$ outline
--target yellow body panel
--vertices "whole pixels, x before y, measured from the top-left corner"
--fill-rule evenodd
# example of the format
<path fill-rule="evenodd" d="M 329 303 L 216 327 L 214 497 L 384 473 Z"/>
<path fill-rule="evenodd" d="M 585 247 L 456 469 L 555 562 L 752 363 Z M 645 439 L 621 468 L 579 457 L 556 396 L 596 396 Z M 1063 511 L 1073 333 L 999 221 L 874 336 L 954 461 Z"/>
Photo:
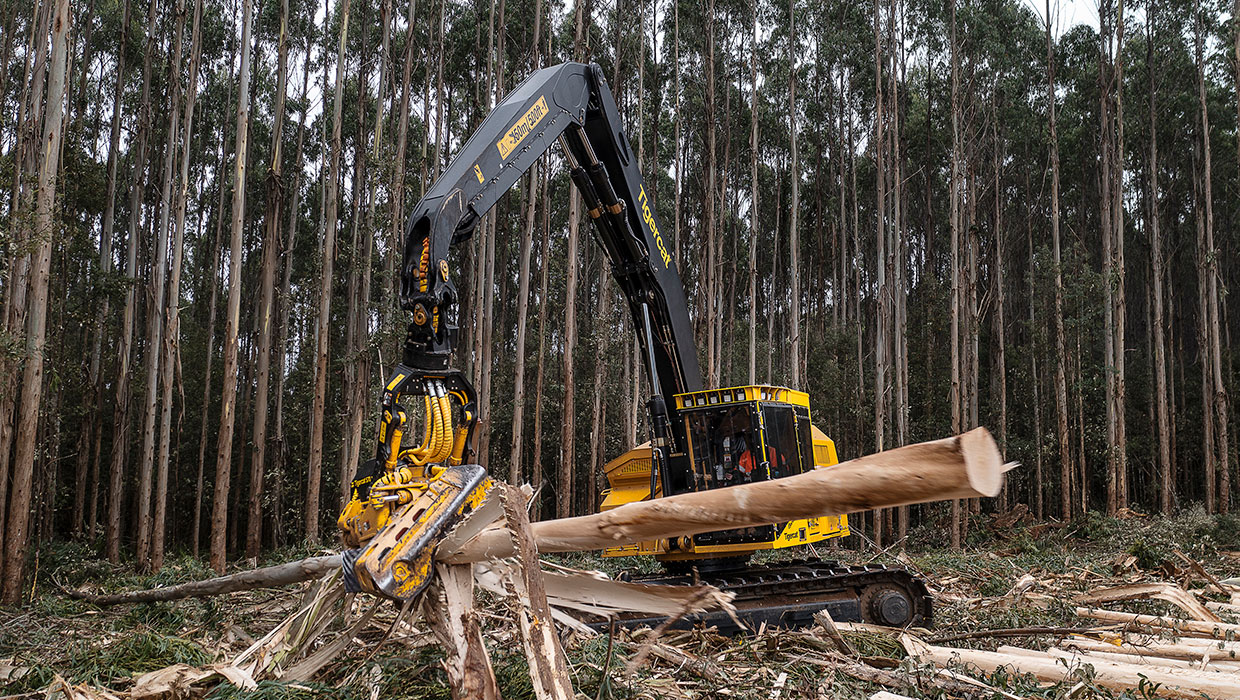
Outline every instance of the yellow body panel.
<path fill-rule="evenodd" d="M 776 537 L 770 541 L 715 545 L 697 545 L 692 538 L 661 539 L 605 549 L 602 556 L 615 557 L 653 555 L 662 560 L 679 560 L 746 555 L 756 551 L 792 547 L 850 535 L 847 516 L 829 517 L 795 520 L 783 526 Z M 604 469 L 610 488 L 603 490 L 604 498 L 599 510 L 607 511 L 625 504 L 650 499 L 651 446 L 647 442 L 624 453 L 607 464 Z M 781 387 L 759 386 L 744 386 L 682 394 L 675 397 L 677 408 L 682 410 L 702 406 L 749 402 L 778 402 L 808 407 L 808 394 Z M 817 428 L 811 426 L 815 468 L 825 468 L 839 463 L 834 442 Z"/>

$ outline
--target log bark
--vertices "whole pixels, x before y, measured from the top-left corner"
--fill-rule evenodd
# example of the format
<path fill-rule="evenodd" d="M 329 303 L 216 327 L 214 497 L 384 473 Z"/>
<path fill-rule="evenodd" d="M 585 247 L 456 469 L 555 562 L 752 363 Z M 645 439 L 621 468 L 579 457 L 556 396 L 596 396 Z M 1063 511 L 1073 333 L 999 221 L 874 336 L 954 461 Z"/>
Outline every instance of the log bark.
<path fill-rule="evenodd" d="M 1234 624 L 1183 620 L 1156 616 L 1078 607 L 1074 613 L 1079 616 L 1111 622 L 1126 623 L 1163 630 L 1175 631 L 1179 636 L 1201 637 L 1217 639 L 1232 639 L 1240 637 L 1240 625 Z"/>
<path fill-rule="evenodd" d="M 340 555 L 329 555 L 309 558 L 293 562 L 197 581 L 154 589 L 111 594 L 93 594 L 82 590 L 63 589 L 64 594 L 100 606 L 170 601 L 193 597 L 203 597 L 259 588 L 289 585 L 319 578 L 340 567 Z"/>
<path fill-rule="evenodd" d="M 1220 622 L 1219 618 L 1211 612 L 1190 593 L 1175 585 L 1162 582 L 1124 585 L 1097 590 L 1075 597 L 1075 602 L 1087 605 L 1110 602 L 1137 600 L 1161 600 L 1177 606 L 1193 617 L 1195 620 L 1209 622 Z"/>
<path fill-rule="evenodd" d="M 604 513 L 540 522 L 531 527 L 539 552 L 585 551 L 664 537 L 677 537 L 728 528 L 741 528 L 811 517 L 823 517 L 924 502 L 995 495 L 1000 489 L 1004 467 L 995 441 L 983 427 L 960 436 L 894 449 L 792 477 L 632 503 Z M 445 561 L 459 563 L 514 555 L 513 543 L 507 530 L 487 531 Z"/>
<path fill-rule="evenodd" d="M 1096 685 L 1113 690 L 1133 690 L 1144 682 L 1157 687 L 1157 695 L 1161 697 L 1182 698 L 1200 698 L 1203 692 L 1212 697 L 1235 697 L 1240 691 L 1240 683 L 1220 674 L 1183 669 L 1166 669 L 1140 665 L 1111 662 L 1078 657 L 1080 664 L 1093 666 L 1092 682 Z M 1033 652 L 1028 655 L 943 647 L 926 647 L 919 655 L 921 660 L 941 664 L 956 662 L 990 673 L 1006 668 L 1032 674 L 1042 681 L 1059 682 L 1072 678 L 1076 672 L 1076 666 L 1049 655 Z"/>

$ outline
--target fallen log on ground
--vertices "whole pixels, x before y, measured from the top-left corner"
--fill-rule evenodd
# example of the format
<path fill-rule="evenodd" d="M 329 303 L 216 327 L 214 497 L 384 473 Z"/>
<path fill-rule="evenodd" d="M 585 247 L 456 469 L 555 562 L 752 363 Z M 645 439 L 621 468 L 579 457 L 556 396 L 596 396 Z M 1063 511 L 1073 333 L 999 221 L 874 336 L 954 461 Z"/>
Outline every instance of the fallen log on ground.
<path fill-rule="evenodd" d="M 62 591 L 70 597 L 103 606 L 130 603 L 162 602 L 193 597 L 202 597 L 267 587 L 282 586 L 320 578 L 340 567 L 341 557 L 337 554 L 310 558 L 203 580 L 153 589 L 110 594 L 97 594 L 61 587 Z"/>
<path fill-rule="evenodd" d="M 955 437 L 893 449 L 791 477 L 684 494 L 631 503 L 603 513 L 533 523 L 532 534 L 540 552 L 588 551 L 659 538 L 673 538 L 723 529 L 741 528 L 927 502 L 997 495 L 1006 469 L 994 440 L 986 429 L 979 428 Z M 513 540 L 506 530 L 498 528 L 484 531 L 444 560 L 449 563 L 461 563 L 513 556 Z"/>
<path fill-rule="evenodd" d="M 1190 615 L 1194 620 L 1213 623 L 1217 623 L 1221 620 L 1209 610 L 1189 592 L 1174 584 L 1163 582 L 1151 582 L 1123 585 L 1099 589 L 1076 596 L 1075 602 L 1090 606 L 1102 603 L 1141 600 L 1160 600 L 1177 606 Z"/>
<path fill-rule="evenodd" d="M 1164 668 L 1106 661 L 1077 656 L 1076 661 L 1093 667 L 1092 683 L 1101 687 L 1120 691 L 1136 689 L 1144 684 L 1148 688 L 1155 688 L 1151 694 L 1161 697 L 1201 699 L 1203 693 L 1210 697 L 1229 698 L 1240 696 L 1240 681 L 1223 674 L 1187 669 Z M 1008 647 L 1004 652 L 997 652 L 930 646 L 919 651 L 920 660 L 945 665 L 956 662 L 991 673 L 1003 668 L 1033 675 L 1042 681 L 1059 682 L 1073 678 L 1076 671 L 1074 664 L 1046 653 L 1020 649 L 1018 654 Z"/>
<path fill-rule="evenodd" d="M 1075 609 L 1075 615 L 1109 622 L 1126 623 L 1130 625 L 1154 629 L 1171 631 L 1181 636 L 1231 640 L 1240 638 L 1240 625 L 1217 622 L 1206 622 L 1098 609 L 1079 607 Z"/>

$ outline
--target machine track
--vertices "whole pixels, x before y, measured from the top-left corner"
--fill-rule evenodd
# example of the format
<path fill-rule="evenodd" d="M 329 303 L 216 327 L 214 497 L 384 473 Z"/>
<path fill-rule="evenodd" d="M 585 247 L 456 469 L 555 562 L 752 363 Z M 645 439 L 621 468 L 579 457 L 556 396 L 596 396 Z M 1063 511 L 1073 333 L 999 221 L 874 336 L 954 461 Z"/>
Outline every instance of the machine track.
<path fill-rule="evenodd" d="M 797 628 L 812 625 L 814 613 L 826 608 L 834 621 L 861 622 L 899 627 L 931 626 L 933 613 L 930 595 L 924 583 L 902 567 L 888 567 L 880 565 L 848 566 L 833 561 L 803 560 L 758 566 L 741 566 L 687 575 L 656 575 L 631 578 L 635 582 L 663 585 L 708 584 L 735 594 L 736 617 L 753 630 L 765 623 L 769 627 Z M 742 631 L 728 612 L 715 611 L 687 616 L 673 623 L 673 628 L 690 628 L 703 624 L 716 627 L 722 634 L 735 634 Z M 617 621 L 626 626 L 657 625 L 664 621 L 662 617 L 632 616 Z"/>

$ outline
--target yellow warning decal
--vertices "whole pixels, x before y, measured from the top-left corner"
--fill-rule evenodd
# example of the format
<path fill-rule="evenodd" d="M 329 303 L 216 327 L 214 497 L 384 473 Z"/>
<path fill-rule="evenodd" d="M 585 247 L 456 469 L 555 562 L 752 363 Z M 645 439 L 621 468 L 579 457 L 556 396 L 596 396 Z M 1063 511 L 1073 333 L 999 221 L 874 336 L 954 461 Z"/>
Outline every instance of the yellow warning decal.
<path fill-rule="evenodd" d="M 547 114 L 549 110 L 544 96 L 539 99 L 506 133 L 496 144 L 498 150 L 502 158 L 506 159 L 512 152 L 533 130 Z"/>
<path fill-rule="evenodd" d="M 478 164 L 474 164 L 474 171 L 477 179 L 480 183 L 484 183 L 484 178 L 481 170 Z"/>

